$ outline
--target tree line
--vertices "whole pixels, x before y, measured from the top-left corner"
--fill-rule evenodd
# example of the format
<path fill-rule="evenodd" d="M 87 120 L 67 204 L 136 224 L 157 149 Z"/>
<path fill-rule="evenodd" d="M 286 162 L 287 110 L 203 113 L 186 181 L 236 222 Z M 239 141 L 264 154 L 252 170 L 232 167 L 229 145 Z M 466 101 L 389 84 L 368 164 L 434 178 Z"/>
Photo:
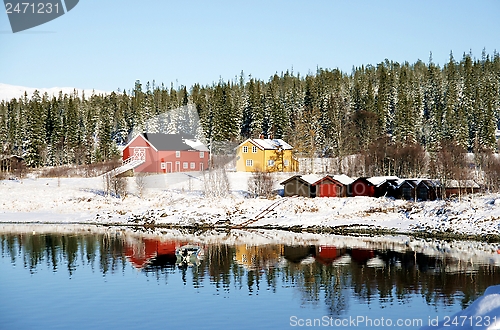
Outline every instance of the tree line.
<path fill-rule="evenodd" d="M 274 74 L 266 81 L 242 74 L 229 81 L 222 80 L 211 84 L 174 87 L 136 81 L 133 89 L 114 92 L 106 95 L 62 94 L 52 96 L 36 93 L 0 103 L 0 138 L 3 153 L 23 156 L 30 167 L 55 166 L 66 164 L 88 164 L 113 158 L 119 154 L 117 146 L 125 144 L 132 131 L 147 131 L 153 129 L 150 119 L 163 115 L 169 116 L 170 110 L 189 105 L 195 107 L 206 144 L 221 141 L 240 142 L 246 138 L 263 136 L 283 139 L 295 147 L 298 157 L 326 157 L 337 160 L 338 171 L 348 156 L 358 155 L 354 165 L 347 170 L 352 175 L 428 175 L 440 170 L 444 163 L 459 166 L 442 158 L 450 154 L 450 150 L 464 154 L 468 152 L 477 155 L 475 163 L 480 169 L 495 167 L 497 147 L 495 134 L 500 120 L 500 55 L 495 51 L 491 56 L 484 51 L 479 59 L 465 53 L 459 61 L 450 53 L 449 61 L 441 67 L 433 62 L 431 54 L 428 62 L 402 63 L 386 60 L 380 64 L 354 67 L 349 74 L 336 69 L 317 69 L 315 73 L 303 75 L 289 71 Z M 462 170 L 468 166 L 465 161 L 459 161 Z"/>

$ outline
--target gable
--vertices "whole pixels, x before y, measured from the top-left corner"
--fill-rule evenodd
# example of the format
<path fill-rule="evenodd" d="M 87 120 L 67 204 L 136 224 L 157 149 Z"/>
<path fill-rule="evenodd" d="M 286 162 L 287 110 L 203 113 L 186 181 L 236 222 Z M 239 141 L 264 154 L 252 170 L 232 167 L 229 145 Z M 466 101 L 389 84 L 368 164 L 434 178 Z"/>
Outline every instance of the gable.
<path fill-rule="evenodd" d="M 281 139 L 247 139 L 235 148 L 239 149 L 243 146 L 248 145 L 247 143 L 249 143 L 261 150 L 277 150 L 280 148 L 284 150 L 291 150 L 294 148 L 293 147 Z"/>
<path fill-rule="evenodd" d="M 147 139 L 146 140 L 142 134 L 138 134 L 128 143 L 124 146 L 123 150 L 135 144 L 142 142 L 144 142 L 144 144 L 148 145 L 157 151 L 159 151 L 154 147 L 156 146 L 152 145 Z M 138 141 L 139 140 L 141 141 Z"/>

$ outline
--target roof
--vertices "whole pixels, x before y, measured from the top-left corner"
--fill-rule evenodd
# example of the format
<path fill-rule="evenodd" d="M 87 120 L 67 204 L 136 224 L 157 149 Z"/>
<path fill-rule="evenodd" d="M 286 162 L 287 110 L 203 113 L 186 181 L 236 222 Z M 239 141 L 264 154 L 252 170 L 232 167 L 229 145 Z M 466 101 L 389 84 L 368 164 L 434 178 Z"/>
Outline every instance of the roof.
<path fill-rule="evenodd" d="M 407 183 L 413 188 L 417 187 L 418 185 L 422 184 L 429 188 L 436 188 L 441 186 L 440 182 L 436 180 L 433 180 L 425 178 L 407 178 L 405 179 L 398 179 L 396 182 L 396 186 L 397 188 L 401 187 L 402 184 Z"/>
<path fill-rule="evenodd" d="M 344 174 L 340 174 L 342 175 L 334 175 L 329 177 L 331 177 L 335 180 L 345 185 L 348 185 L 355 181 L 351 178 Z"/>
<path fill-rule="evenodd" d="M 314 174 L 311 174 L 307 175 L 301 176 L 301 179 L 310 184 L 313 184 L 318 181 L 322 179 L 323 178 L 319 176 Z"/>
<path fill-rule="evenodd" d="M 470 188 L 479 189 L 480 187 L 475 181 L 471 180 L 449 180 L 447 183 L 446 188 Z"/>
<path fill-rule="evenodd" d="M 277 150 L 281 147 L 284 150 L 289 150 L 293 149 L 293 147 L 281 139 L 247 139 L 238 146 L 238 147 L 247 142 L 247 141 L 253 144 L 260 149 L 265 150 Z"/>
<path fill-rule="evenodd" d="M 146 141 L 147 141 L 158 151 L 184 151 L 193 150 L 204 151 L 208 151 L 208 148 L 199 141 L 195 139 L 191 136 L 182 134 L 174 134 L 152 133 L 143 133 L 142 135 Z"/>
<path fill-rule="evenodd" d="M 201 141 L 193 139 L 186 139 L 185 138 L 184 143 L 188 145 L 192 148 L 199 151 L 209 151 L 209 150 Z"/>
<path fill-rule="evenodd" d="M 296 180 L 301 181 L 304 183 L 311 185 L 318 181 L 322 179 L 321 177 L 314 174 L 311 174 L 307 175 L 295 175 L 280 183 L 282 185 L 284 185 L 293 180 Z"/>
<path fill-rule="evenodd" d="M 400 179 L 396 176 L 375 176 L 367 179 L 369 182 L 375 186 L 379 186 L 387 181 L 398 180 Z"/>
<path fill-rule="evenodd" d="M 316 185 L 327 180 L 331 181 L 335 181 L 340 184 L 346 186 L 350 184 L 354 181 L 353 179 L 343 174 L 341 175 L 328 175 L 324 177 L 321 178 L 315 182 L 314 181 L 314 185 Z"/>

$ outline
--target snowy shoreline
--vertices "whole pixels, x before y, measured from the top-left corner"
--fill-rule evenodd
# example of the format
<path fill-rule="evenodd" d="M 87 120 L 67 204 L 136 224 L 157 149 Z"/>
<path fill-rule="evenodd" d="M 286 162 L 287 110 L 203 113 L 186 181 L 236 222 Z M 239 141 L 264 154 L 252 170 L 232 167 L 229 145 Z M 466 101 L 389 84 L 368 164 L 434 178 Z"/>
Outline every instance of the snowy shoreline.
<path fill-rule="evenodd" d="M 260 228 L 342 233 L 347 232 L 361 233 L 380 232 L 425 235 L 455 235 L 495 241 L 500 240 L 500 194 L 463 196 L 462 200 L 445 201 L 411 202 L 386 198 L 357 197 L 347 198 L 283 198 L 278 196 L 274 199 L 246 198 L 246 173 L 230 173 L 231 193 L 228 197 L 213 199 L 203 197 L 201 183 L 187 181 L 171 182 L 164 188 L 148 188 L 141 199 L 134 191 L 134 178 L 129 178 L 129 195 L 122 199 L 104 195 L 102 189 L 102 178 L 67 178 L 57 179 L 28 178 L 21 180 L 0 180 L 0 223 L 82 224 L 211 228 L 230 228 L 245 224 L 245 228 Z M 268 212 L 261 213 L 272 205 Z"/>

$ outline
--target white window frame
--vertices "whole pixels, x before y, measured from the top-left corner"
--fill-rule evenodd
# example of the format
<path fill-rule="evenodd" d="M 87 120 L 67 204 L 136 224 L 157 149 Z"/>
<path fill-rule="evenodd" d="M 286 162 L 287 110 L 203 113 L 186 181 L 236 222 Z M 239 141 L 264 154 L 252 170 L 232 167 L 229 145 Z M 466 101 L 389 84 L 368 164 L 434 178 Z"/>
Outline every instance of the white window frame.
<path fill-rule="evenodd" d="M 188 169 L 188 162 L 183 162 L 183 169 Z"/>
<path fill-rule="evenodd" d="M 274 166 L 275 165 L 275 161 L 270 159 L 269 161 L 268 159 L 268 166 Z"/>
<path fill-rule="evenodd" d="M 190 165 L 190 169 L 195 169 L 195 162 L 191 162 Z"/>
<path fill-rule="evenodd" d="M 177 151 L 175 152 L 176 158 L 180 158 L 181 156 L 181 152 L 179 151 Z"/>
<path fill-rule="evenodd" d="M 284 167 L 289 166 L 289 160 L 285 159 L 284 162 L 284 166 L 286 166 Z"/>
<path fill-rule="evenodd" d="M 257 153 L 257 147 L 256 146 L 252 146 L 252 153 Z"/>
<path fill-rule="evenodd" d="M 246 166 L 253 167 L 253 160 L 251 159 L 247 159 L 246 162 Z"/>
<path fill-rule="evenodd" d="M 165 162 L 161 162 L 161 166 L 160 166 L 162 170 L 166 169 L 166 163 Z"/>
<path fill-rule="evenodd" d="M 200 154 L 200 158 L 204 158 L 204 151 L 201 151 Z"/>
<path fill-rule="evenodd" d="M 244 153 L 248 153 L 248 146 L 243 146 L 242 149 L 243 154 Z"/>

